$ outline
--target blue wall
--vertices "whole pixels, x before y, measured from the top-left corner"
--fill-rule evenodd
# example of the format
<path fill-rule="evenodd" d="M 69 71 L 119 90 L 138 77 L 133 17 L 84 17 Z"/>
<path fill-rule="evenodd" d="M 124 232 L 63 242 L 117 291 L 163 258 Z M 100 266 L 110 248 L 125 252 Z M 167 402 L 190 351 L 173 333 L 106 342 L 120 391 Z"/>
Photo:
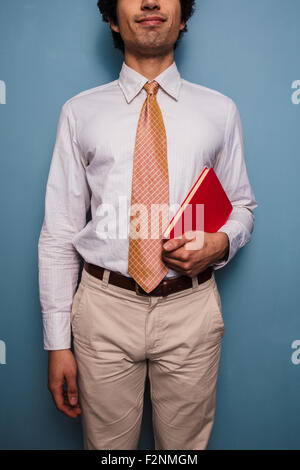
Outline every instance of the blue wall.
<path fill-rule="evenodd" d="M 222 301 L 226 332 L 224 337 L 218 385 L 216 418 L 209 449 L 299 449 L 300 383 L 300 341 L 292 346 L 294 340 L 300 340 L 299 255 L 299 194 L 300 156 L 299 152 L 300 88 L 292 90 L 292 83 L 300 79 L 299 37 L 300 33 L 300 0 L 197 0 L 197 10 L 175 56 L 178 68 L 184 78 L 218 90 L 232 98 L 238 106 L 244 127 L 247 168 L 258 204 L 252 241 L 240 251 L 231 263 L 216 274 Z M 111 81 L 118 77 L 123 57 L 113 46 L 109 28 L 101 19 L 94 0 L 0 0 L 0 104 L 0 111 L 1 193 L 1 302 L 0 335 L 1 345 L 0 366 L 0 449 L 81 449 L 80 422 L 71 420 L 56 411 L 47 388 L 47 352 L 43 351 L 41 317 L 38 290 L 37 244 L 43 218 L 45 189 L 60 108 L 67 99 L 80 91 Z M 153 448 L 148 385 L 140 448 Z"/>

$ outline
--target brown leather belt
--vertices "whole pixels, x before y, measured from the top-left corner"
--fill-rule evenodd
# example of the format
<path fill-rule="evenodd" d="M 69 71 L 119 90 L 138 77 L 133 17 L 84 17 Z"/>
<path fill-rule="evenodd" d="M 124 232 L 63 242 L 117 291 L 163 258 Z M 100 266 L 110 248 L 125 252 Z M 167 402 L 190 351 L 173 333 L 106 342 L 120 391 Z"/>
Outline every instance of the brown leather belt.
<path fill-rule="evenodd" d="M 164 296 L 187 289 L 192 287 L 192 278 L 184 275 L 175 278 L 165 279 L 161 281 L 155 289 L 148 293 L 141 288 L 132 277 L 125 276 L 113 271 L 110 271 L 109 279 L 109 283 L 123 288 L 135 291 L 137 295 L 154 296 Z M 104 268 L 99 266 L 88 263 L 85 260 L 84 265 L 84 269 L 93 276 L 101 280 L 103 279 Z M 211 278 L 213 269 L 210 265 L 209 267 L 197 275 L 198 283 L 200 284 Z"/>

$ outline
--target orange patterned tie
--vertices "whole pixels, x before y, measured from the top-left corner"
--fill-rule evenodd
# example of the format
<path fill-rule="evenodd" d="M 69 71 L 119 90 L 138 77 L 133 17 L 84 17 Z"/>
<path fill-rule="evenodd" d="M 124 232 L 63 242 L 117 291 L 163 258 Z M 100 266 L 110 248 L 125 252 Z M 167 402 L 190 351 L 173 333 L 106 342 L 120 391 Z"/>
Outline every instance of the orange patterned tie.
<path fill-rule="evenodd" d="M 145 83 L 144 87 L 148 94 L 141 111 L 138 124 L 136 137 L 133 170 L 130 225 L 128 271 L 138 284 L 148 293 L 152 291 L 167 274 L 168 269 L 162 260 L 162 245 L 160 219 L 159 211 L 151 210 L 154 204 L 158 204 L 160 208 L 164 208 L 164 215 L 168 218 L 169 210 L 169 187 L 166 133 L 162 115 L 156 96 L 159 86 L 156 81 Z M 133 210 L 133 204 L 143 205 L 140 211 L 138 206 Z M 162 214 L 162 221 L 166 220 Z"/>

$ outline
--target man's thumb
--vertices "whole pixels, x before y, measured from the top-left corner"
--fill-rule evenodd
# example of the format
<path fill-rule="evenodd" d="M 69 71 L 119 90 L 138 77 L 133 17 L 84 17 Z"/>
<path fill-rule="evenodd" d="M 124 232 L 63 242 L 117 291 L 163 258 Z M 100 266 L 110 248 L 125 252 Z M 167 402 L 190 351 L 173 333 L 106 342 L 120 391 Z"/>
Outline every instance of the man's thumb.
<path fill-rule="evenodd" d="M 67 393 L 69 402 L 72 406 L 77 404 L 78 398 L 78 391 L 76 381 L 76 377 L 74 376 L 70 376 L 72 377 L 67 377 Z"/>

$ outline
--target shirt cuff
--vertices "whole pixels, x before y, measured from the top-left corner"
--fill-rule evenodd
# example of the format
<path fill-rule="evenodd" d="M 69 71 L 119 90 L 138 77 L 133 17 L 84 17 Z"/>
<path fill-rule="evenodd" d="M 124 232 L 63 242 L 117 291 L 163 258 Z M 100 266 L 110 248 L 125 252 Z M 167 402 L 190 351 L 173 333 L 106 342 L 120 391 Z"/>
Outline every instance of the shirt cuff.
<path fill-rule="evenodd" d="M 240 246 L 242 237 L 240 223 L 234 220 L 230 220 L 225 223 L 217 232 L 223 232 L 227 234 L 229 239 L 229 251 L 228 256 L 226 260 L 222 260 L 212 263 L 213 268 L 216 270 L 221 268 L 227 265 L 231 260 L 234 256 L 238 250 Z"/>
<path fill-rule="evenodd" d="M 71 332 L 70 317 L 70 313 L 64 312 L 62 313 L 53 313 L 43 314 L 43 326 L 44 348 L 46 350 L 54 350 L 71 349 Z"/>

